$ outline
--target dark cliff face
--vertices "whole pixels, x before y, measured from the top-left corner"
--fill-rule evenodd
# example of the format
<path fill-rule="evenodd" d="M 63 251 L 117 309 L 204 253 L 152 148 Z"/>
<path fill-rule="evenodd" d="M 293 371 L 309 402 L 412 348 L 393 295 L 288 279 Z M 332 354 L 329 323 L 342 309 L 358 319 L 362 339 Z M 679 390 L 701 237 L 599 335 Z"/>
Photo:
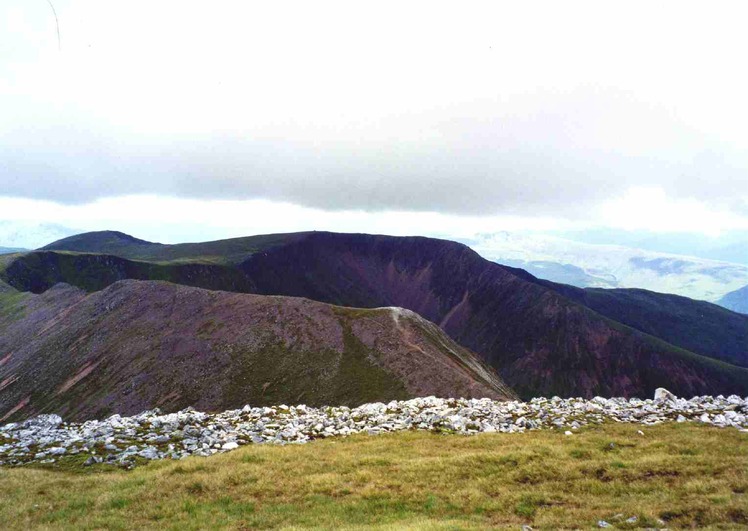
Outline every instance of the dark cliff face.
<path fill-rule="evenodd" d="M 355 306 L 399 306 L 406 307 L 441 325 L 443 317 L 465 296 L 466 280 L 479 276 L 486 266 L 469 248 L 451 242 L 417 237 L 397 238 L 381 236 L 316 233 L 301 241 L 253 255 L 239 266 L 253 281 L 260 292 L 303 296 L 337 304 Z M 478 260 L 466 259 L 467 255 Z"/>
<path fill-rule="evenodd" d="M 355 234 L 306 233 L 177 246 L 180 263 L 155 264 L 130 262 L 137 272 L 125 271 L 125 278 L 156 278 L 213 289 L 297 296 L 340 305 L 363 307 L 396 306 L 407 308 L 440 325 L 454 340 L 478 353 L 502 374 L 510 385 L 525 397 L 537 395 L 588 396 L 600 395 L 649 396 L 660 385 L 682 395 L 748 393 L 748 371 L 707 358 L 701 354 L 739 364 L 745 359 L 748 318 L 731 313 L 725 322 L 713 310 L 694 301 L 657 294 L 643 298 L 629 293 L 641 290 L 582 290 L 538 280 L 526 272 L 490 263 L 465 246 L 454 242 L 420 237 L 396 237 Z M 224 250 L 232 255 L 232 262 L 221 265 L 183 264 L 185 256 L 218 255 Z M 72 282 L 80 286 L 91 276 L 101 279 L 93 290 L 110 283 L 109 272 L 92 269 Z M 704 335 L 688 329 L 706 311 Z M 204 273 L 183 274 L 179 267 L 207 267 Z M 14 286 L 20 287 L 12 272 L 13 263 L 4 274 Z M 71 272 L 54 277 L 71 283 Z M 244 252 L 244 260 L 235 259 Z"/>
<path fill-rule="evenodd" d="M 338 304 L 361 306 L 395 305 L 408 308 L 439 324 L 456 341 L 481 354 L 523 396 L 558 394 L 588 396 L 600 395 L 649 396 L 657 386 L 665 386 L 687 396 L 711 393 L 718 387 L 722 392 L 745 393 L 748 389 L 748 371 L 724 365 L 680 350 L 604 317 L 544 286 L 524 279 L 507 269 L 484 260 L 467 247 L 451 242 L 422 238 L 405 238 L 317 233 L 299 242 L 254 255 L 240 266 L 253 280 L 261 292 L 303 296 Z"/>

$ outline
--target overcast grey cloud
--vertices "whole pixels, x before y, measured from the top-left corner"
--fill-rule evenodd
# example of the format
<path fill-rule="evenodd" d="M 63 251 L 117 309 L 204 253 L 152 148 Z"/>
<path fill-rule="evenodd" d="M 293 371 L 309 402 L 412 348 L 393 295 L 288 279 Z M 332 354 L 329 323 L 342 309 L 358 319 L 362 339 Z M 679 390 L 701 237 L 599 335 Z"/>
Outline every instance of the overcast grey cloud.
<path fill-rule="evenodd" d="M 660 187 L 670 198 L 694 200 L 744 217 L 748 203 L 748 106 L 743 104 L 748 88 L 741 57 L 747 47 L 742 3 L 632 2 L 617 10 L 599 2 L 497 3 L 375 3 L 365 8 L 351 3 L 251 2 L 55 2 L 62 35 L 59 51 L 53 17 L 45 3 L 9 0 L 0 8 L 5 27 L 0 38 L 0 195 L 76 204 L 119 195 L 146 194 L 205 199 L 269 199 L 327 210 L 422 211 L 478 215 L 510 214 L 579 217 L 589 208 L 621 196 L 634 187 Z"/>

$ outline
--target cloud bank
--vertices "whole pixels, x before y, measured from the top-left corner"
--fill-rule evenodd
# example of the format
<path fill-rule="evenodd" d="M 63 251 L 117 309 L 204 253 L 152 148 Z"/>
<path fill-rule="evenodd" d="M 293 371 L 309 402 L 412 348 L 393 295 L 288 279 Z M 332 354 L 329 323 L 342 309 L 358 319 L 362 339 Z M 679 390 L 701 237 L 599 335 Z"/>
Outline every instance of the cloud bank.
<path fill-rule="evenodd" d="M 741 4 L 629 3 L 617 13 L 598 2 L 503 4 L 378 3 L 365 8 L 348 3 L 144 2 L 56 2 L 62 38 L 59 51 L 53 19 L 46 4 L 11 0 L 0 9 L 0 58 L 0 195 L 80 205 L 108 197 L 143 194 L 194 199 L 271 200 L 327 211 L 415 211 L 474 216 L 537 215 L 581 219 L 639 188 L 657 188 L 670 200 L 748 218 L 748 107 L 744 103 L 748 82 L 741 66 L 748 41 Z"/>

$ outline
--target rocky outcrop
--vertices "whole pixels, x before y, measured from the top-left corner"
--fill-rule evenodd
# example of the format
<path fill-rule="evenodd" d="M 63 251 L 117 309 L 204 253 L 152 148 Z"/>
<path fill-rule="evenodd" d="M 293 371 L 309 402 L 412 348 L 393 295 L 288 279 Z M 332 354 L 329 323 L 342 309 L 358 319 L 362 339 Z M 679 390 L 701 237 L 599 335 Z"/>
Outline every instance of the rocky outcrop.
<path fill-rule="evenodd" d="M 445 433 L 520 433 L 528 430 L 553 429 L 571 436 L 580 428 L 613 420 L 646 427 L 664 422 L 696 422 L 715 426 L 736 428 L 748 433 L 748 398 L 703 396 L 687 400 L 677 398 L 648 400 L 596 397 L 589 401 L 580 399 L 536 398 L 529 402 L 499 402 L 488 399 L 443 399 L 428 397 L 404 401 L 365 404 L 355 408 L 342 406 L 319 409 L 304 405 L 242 408 L 217 414 L 202 413 L 190 409 L 169 414 L 154 409 L 131 417 L 116 415 L 101 421 L 91 421 L 80 424 L 64 424 L 58 415 L 46 415 L 21 423 L 0 426 L 0 464 L 15 465 L 31 462 L 53 462 L 63 457 L 77 456 L 85 464 L 103 463 L 128 467 L 134 466 L 137 459 L 180 459 L 191 455 L 206 456 L 235 449 L 244 444 L 259 443 L 304 443 L 315 439 L 363 433 L 374 434 L 407 430 L 426 430 Z"/>

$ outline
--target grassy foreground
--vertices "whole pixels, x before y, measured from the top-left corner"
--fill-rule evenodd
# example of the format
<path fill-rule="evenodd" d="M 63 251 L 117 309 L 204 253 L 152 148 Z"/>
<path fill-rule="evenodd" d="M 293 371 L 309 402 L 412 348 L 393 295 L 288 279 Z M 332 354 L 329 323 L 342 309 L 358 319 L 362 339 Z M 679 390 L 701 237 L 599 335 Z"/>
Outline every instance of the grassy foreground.
<path fill-rule="evenodd" d="M 51 528 L 102 529 L 309 528 L 405 527 L 411 529 L 465 529 L 495 527 L 518 528 L 525 523 L 537 528 L 596 528 L 600 518 L 623 528 L 650 527 L 691 527 L 744 528 L 748 525 L 748 433 L 697 425 L 673 424 L 642 428 L 646 434 L 638 436 L 636 425 L 611 424 L 582 430 L 573 436 L 547 431 L 518 434 L 489 434 L 474 436 L 442 435 L 419 432 L 332 439 L 284 447 L 265 445 L 249 446 L 216 457 L 154 462 L 127 472 L 104 467 L 80 468 L 69 461 L 56 469 L 0 468 L 0 521 L 5 529 Z M 639 517 L 635 525 L 623 521 L 633 515 Z"/>

